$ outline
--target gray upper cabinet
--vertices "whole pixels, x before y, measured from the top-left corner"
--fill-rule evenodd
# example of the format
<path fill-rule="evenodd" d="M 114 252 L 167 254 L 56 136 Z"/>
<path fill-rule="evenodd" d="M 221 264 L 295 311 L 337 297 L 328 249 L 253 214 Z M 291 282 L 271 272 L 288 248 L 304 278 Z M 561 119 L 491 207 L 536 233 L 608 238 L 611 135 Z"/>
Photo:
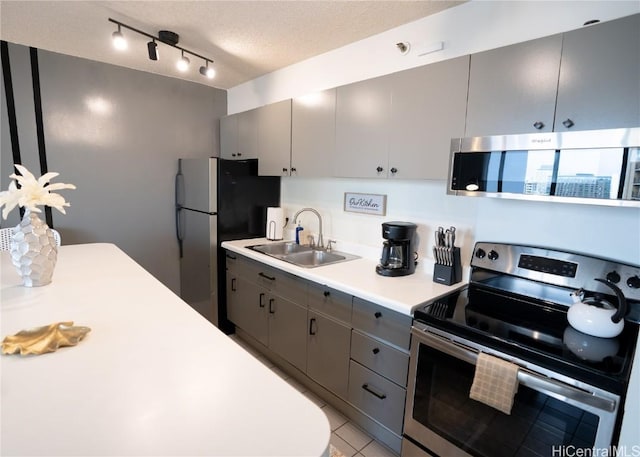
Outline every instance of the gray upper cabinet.
<path fill-rule="evenodd" d="M 220 157 L 226 159 L 238 159 L 237 155 L 238 147 L 237 143 L 238 139 L 238 119 L 237 115 L 228 115 L 230 116 L 225 116 L 220 119 Z"/>
<path fill-rule="evenodd" d="M 257 109 L 252 110 L 223 117 L 220 121 L 221 139 L 221 150 L 220 154 L 221 158 L 232 160 L 254 159 L 258 157 L 258 124 Z"/>
<path fill-rule="evenodd" d="M 465 137 L 552 131 L 553 125 L 562 46 L 562 34 L 542 38 L 471 55 L 466 128 Z"/>
<path fill-rule="evenodd" d="M 335 148 L 335 128 L 336 88 L 320 92 L 312 93 L 292 100 L 291 135 L 291 176 L 310 177 L 323 177 L 332 176 L 333 172 L 332 162 Z"/>
<path fill-rule="evenodd" d="M 635 127 L 640 126 L 640 14 L 592 26 L 565 33 L 556 112 L 555 131 Z"/>
<path fill-rule="evenodd" d="M 257 156 L 259 160 L 258 165 L 258 171 L 259 175 L 271 176 L 289 176 L 290 172 L 291 156 L 291 98 L 283 101 L 271 104 L 258 108 L 258 133 L 257 138 L 258 152 Z"/>
<path fill-rule="evenodd" d="M 391 117 L 390 123 L 389 174 L 389 178 L 412 179 L 447 179 L 450 140 L 464 135 L 469 69 L 469 56 L 465 56 L 400 72 L 391 76 L 392 88 Z"/>
<path fill-rule="evenodd" d="M 386 178 L 388 173 L 389 127 L 391 100 L 391 77 L 386 76 L 338 87 L 336 103 L 336 147 L 333 162 L 333 176 L 340 177 Z"/>

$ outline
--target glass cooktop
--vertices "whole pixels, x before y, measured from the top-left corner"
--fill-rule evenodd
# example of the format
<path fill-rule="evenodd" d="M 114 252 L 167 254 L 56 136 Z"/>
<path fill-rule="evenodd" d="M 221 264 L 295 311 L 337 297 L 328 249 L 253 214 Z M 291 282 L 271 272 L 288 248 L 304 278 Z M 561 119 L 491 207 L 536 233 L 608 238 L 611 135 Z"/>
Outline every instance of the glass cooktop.
<path fill-rule="evenodd" d="M 487 281 L 489 287 L 472 283 L 465 288 L 419 307 L 414 314 L 415 319 L 424 323 L 527 360 L 549 369 L 616 393 L 622 393 L 628 380 L 638 328 L 636 324 L 627 322 L 621 335 L 615 338 L 598 338 L 579 332 L 570 326 L 566 317 L 571 298 L 567 289 L 506 276 L 496 276 Z M 507 290 L 523 291 L 525 295 L 512 293 Z M 513 281 L 520 281 L 516 290 Z"/>

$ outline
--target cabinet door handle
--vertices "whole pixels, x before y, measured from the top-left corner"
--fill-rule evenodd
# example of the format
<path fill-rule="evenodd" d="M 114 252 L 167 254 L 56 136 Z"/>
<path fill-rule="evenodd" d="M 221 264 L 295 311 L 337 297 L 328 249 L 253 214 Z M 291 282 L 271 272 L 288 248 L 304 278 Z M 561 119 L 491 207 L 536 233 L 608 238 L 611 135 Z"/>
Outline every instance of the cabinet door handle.
<path fill-rule="evenodd" d="M 237 292 L 236 285 L 236 278 L 232 278 L 231 281 L 231 291 L 235 292 L 236 290 Z"/>
<path fill-rule="evenodd" d="M 237 155 L 238 156 L 242 156 L 242 153 L 238 152 Z"/>
<path fill-rule="evenodd" d="M 236 153 L 232 153 L 232 157 L 236 157 L 238 155 Z"/>
<path fill-rule="evenodd" d="M 288 172 L 288 168 L 283 167 L 282 170 L 283 174 L 284 173 Z"/>
<path fill-rule="evenodd" d="M 541 130 L 545 125 L 544 123 L 540 121 L 535 121 L 533 125 L 535 129 Z"/>
<path fill-rule="evenodd" d="M 567 128 L 572 128 L 570 127 L 574 126 L 574 122 L 569 118 L 566 119 L 566 120 L 561 123 Z"/>
<path fill-rule="evenodd" d="M 259 275 L 260 276 L 271 281 L 275 281 L 276 278 L 271 276 L 269 276 L 262 272 L 260 272 Z"/>
<path fill-rule="evenodd" d="M 316 324 L 316 318 L 311 318 L 309 322 L 309 335 L 316 335 L 316 331 L 317 329 L 315 325 L 313 324 Z"/>
<path fill-rule="evenodd" d="M 382 317 L 382 313 L 378 311 L 374 313 L 375 318 L 378 319 L 381 317 Z"/>
<path fill-rule="evenodd" d="M 373 395 L 382 400 L 386 398 L 386 394 L 377 392 L 373 389 L 367 384 L 366 383 L 362 385 L 362 388 Z"/>
<path fill-rule="evenodd" d="M 377 354 L 381 351 L 380 350 L 379 348 L 375 348 L 372 350 L 373 354 Z"/>
<path fill-rule="evenodd" d="M 260 293 L 259 296 L 259 306 L 260 308 L 264 308 L 265 306 L 264 301 L 265 293 Z"/>
<path fill-rule="evenodd" d="M 329 297 L 330 295 L 330 291 L 324 291 L 323 293 L 324 297 Z"/>
<path fill-rule="evenodd" d="M 275 309 L 274 311 L 273 305 L 275 301 L 276 300 L 272 298 L 270 299 L 269 300 L 269 313 L 271 314 L 275 314 Z"/>
<path fill-rule="evenodd" d="M 390 172 L 393 174 L 397 173 L 398 169 L 397 171 L 397 168 L 394 167 L 390 169 Z"/>
<path fill-rule="evenodd" d="M 376 169 L 377 172 L 380 173 L 384 170 L 381 166 L 378 166 Z"/>
<path fill-rule="evenodd" d="M 293 173 L 296 173 L 297 171 L 298 170 L 294 167 L 292 167 L 290 171 Z"/>

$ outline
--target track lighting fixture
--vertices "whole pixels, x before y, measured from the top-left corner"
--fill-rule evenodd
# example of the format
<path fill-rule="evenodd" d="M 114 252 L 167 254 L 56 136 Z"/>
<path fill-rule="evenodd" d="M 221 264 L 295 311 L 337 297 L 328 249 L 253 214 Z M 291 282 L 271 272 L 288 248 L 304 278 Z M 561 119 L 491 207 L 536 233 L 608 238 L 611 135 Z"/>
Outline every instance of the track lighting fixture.
<path fill-rule="evenodd" d="M 155 40 L 154 40 L 147 43 L 148 51 L 148 55 L 150 60 L 157 61 L 159 56 L 156 43 Z"/>
<path fill-rule="evenodd" d="M 183 72 L 187 71 L 190 63 L 190 60 L 186 57 L 184 55 L 184 51 L 182 51 L 181 57 L 177 62 L 177 67 L 179 71 Z"/>
<path fill-rule="evenodd" d="M 205 59 L 205 65 L 200 67 L 199 71 L 202 75 L 208 77 L 206 78 L 213 79 L 215 76 L 215 69 L 212 69 L 214 68 L 208 66 L 209 61 Z"/>
<path fill-rule="evenodd" d="M 127 43 L 121 31 L 122 27 L 152 39 L 147 44 L 148 56 L 150 60 L 156 61 L 159 59 L 158 44 L 156 40 L 181 51 L 181 56 L 177 63 L 177 68 L 182 72 L 187 71 L 190 65 L 190 59 L 184 54 L 189 54 L 204 61 L 204 65 L 199 68 L 199 73 L 211 80 L 215 75 L 215 68 L 209 67 L 209 63 L 213 64 L 213 60 L 186 49 L 177 45 L 179 41 L 179 35 L 173 32 L 165 30 L 160 31 L 158 36 L 152 35 L 111 18 L 107 19 L 118 26 L 118 30 L 112 34 L 114 45 L 118 50 L 126 49 Z"/>
<path fill-rule="evenodd" d="M 118 50 L 125 50 L 127 47 L 127 42 L 123 35 L 121 31 L 121 27 L 122 26 L 118 25 L 118 30 L 114 32 L 113 31 L 112 38 L 114 47 Z"/>

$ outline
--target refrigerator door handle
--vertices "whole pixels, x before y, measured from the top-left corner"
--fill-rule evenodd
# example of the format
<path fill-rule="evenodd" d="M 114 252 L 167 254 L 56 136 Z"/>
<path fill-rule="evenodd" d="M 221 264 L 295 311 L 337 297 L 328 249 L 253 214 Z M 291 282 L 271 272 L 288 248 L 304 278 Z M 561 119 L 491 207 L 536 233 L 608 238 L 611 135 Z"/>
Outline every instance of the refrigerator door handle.
<path fill-rule="evenodd" d="M 183 244 L 184 236 L 182 212 L 182 208 L 176 206 L 176 214 L 175 218 L 176 228 L 176 235 L 179 247 L 179 254 L 180 258 L 183 258 Z"/>
<path fill-rule="evenodd" d="M 185 191 L 184 184 L 184 176 L 180 170 L 175 177 L 175 207 L 182 207 L 184 203 L 184 195 Z"/>

